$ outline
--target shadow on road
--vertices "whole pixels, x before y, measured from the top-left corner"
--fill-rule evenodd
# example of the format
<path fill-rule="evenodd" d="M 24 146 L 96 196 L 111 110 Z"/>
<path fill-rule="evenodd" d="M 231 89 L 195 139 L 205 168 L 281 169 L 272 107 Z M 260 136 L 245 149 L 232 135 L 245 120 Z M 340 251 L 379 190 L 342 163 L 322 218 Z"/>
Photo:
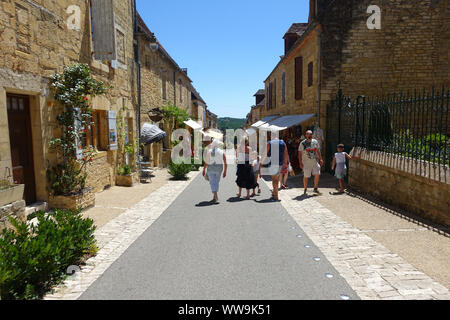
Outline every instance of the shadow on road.
<path fill-rule="evenodd" d="M 249 201 L 244 198 L 232 197 L 228 199 L 227 202 L 233 203 L 245 201 Z"/>
<path fill-rule="evenodd" d="M 312 195 L 306 194 L 307 195 L 303 194 L 295 198 L 292 199 L 298 201 L 303 201 L 308 199 L 317 197 L 320 196 L 316 194 Z"/>
<path fill-rule="evenodd" d="M 197 207 L 205 207 L 217 205 L 211 201 L 205 201 L 203 202 L 199 202 L 201 203 L 194 205 Z"/>

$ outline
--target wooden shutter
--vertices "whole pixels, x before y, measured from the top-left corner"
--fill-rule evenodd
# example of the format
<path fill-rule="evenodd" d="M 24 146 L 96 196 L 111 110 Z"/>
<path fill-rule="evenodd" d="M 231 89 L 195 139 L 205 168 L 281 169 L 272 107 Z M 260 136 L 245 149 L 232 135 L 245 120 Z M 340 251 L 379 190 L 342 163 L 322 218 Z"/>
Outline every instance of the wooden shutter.
<path fill-rule="evenodd" d="M 303 98 L 303 57 L 297 57 L 295 60 L 295 96 L 296 100 L 298 100 Z"/>
<path fill-rule="evenodd" d="M 308 87 L 311 87 L 313 84 L 313 62 L 310 62 L 308 65 Z"/>
<path fill-rule="evenodd" d="M 92 12 L 91 22 L 92 24 L 92 38 L 94 53 L 94 58 L 101 61 L 106 60 L 110 61 L 115 60 L 117 55 L 116 50 L 116 35 L 113 0 L 91 0 Z"/>

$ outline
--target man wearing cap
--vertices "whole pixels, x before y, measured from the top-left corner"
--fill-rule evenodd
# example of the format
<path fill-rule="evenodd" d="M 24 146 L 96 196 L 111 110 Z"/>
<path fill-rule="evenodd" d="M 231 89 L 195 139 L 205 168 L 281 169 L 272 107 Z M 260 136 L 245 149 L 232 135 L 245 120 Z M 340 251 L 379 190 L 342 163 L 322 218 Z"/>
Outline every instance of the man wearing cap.
<path fill-rule="evenodd" d="M 312 138 L 313 136 L 313 132 L 309 130 L 305 133 L 306 139 L 301 142 L 299 148 L 299 164 L 304 173 L 304 194 L 307 194 L 308 185 L 309 179 L 312 175 L 315 177 L 314 186 L 314 191 L 316 194 L 320 194 L 318 189 L 320 178 L 321 170 L 321 166 L 323 166 L 323 162 L 322 157 L 320 150 L 320 146 L 318 141 Z"/>

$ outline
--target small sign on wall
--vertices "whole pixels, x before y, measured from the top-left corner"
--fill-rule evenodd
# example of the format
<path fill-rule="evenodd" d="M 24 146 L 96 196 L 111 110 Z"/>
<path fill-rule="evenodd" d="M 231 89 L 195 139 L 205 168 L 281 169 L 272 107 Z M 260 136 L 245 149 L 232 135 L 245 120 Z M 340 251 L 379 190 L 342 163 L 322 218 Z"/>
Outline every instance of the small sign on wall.
<path fill-rule="evenodd" d="M 117 133 L 117 132 L 116 111 L 108 111 L 108 116 L 109 144 L 109 149 L 112 150 L 118 150 Z"/>

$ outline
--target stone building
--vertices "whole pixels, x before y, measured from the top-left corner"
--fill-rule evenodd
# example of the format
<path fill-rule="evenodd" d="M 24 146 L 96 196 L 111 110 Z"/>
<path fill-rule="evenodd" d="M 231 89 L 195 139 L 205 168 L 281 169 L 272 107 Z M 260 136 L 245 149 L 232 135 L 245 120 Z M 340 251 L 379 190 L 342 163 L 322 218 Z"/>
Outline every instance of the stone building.
<path fill-rule="evenodd" d="M 380 0 L 363 0 L 359 1 L 339 0 L 310 0 L 310 15 L 308 23 L 294 23 L 284 36 L 285 44 L 285 51 L 280 61 L 265 81 L 266 104 L 261 113 L 261 119 L 269 116 L 306 115 L 297 118 L 298 122 L 303 119 L 302 131 L 314 125 L 326 129 L 326 109 L 328 104 L 335 96 L 340 86 L 345 95 L 355 98 L 359 95 L 372 96 L 410 90 L 444 86 L 449 87 L 450 54 L 449 7 L 447 0 L 424 0 L 416 1 L 413 6 L 409 1 L 397 0 L 388 1 Z"/>
<path fill-rule="evenodd" d="M 176 106 L 185 110 L 193 120 L 197 121 L 201 126 L 206 118 L 206 104 L 192 85 L 192 80 L 188 77 L 187 70 L 181 68 L 165 49 L 138 14 L 139 53 L 141 64 L 141 93 L 142 97 L 141 110 L 141 126 L 145 123 L 155 124 L 165 131 L 167 135 L 164 141 L 150 145 L 144 148 L 144 154 L 149 160 L 153 167 L 166 167 L 169 163 L 172 149 L 170 140 L 173 129 L 172 125 L 163 119 L 161 115 L 161 107 Z"/>
<path fill-rule="evenodd" d="M 206 128 L 207 120 L 207 112 L 206 114 L 207 107 L 206 103 L 202 98 L 200 95 L 192 85 L 191 90 L 191 101 L 192 105 L 191 110 L 191 115 L 190 113 L 191 118 L 204 128 Z"/>
<path fill-rule="evenodd" d="M 212 129 L 216 129 L 218 128 L 217 115 L 208 110 L 207 111 L 207 115 L 206 128 Z"/>
<path fill-rule="evenodd" d="M 135 9 L 132 0 L 104 0 L 100 2 L 93 2 L 86 0 L 34 1 L 22 0 L 5 0 L 0 3 L 0 106 L 0 175 L 8 168 L 12 169 L 15 182 L 25 183 L 25 199 L 28 204 L 48 200 L 46 170 L 54 161 L 55 157 L 49 149 L 49 143 L 51 139 L 60 135 L 61 131 L 56 122 L 56 116 L 62 108 L 54 101 L 48 83 L 53 74 L 62 72 L 64 67 L 80 62 L 88 64 L 92 69 L 95 78 L 114 87 L 104 96 L 93 99 L 93 125 L 88 131 L 91 138 L 84 141 L 84 145 L 92 145 L 99 151 L 88 171 L 87 185 L 98 191 L 115 184 L 119 153 L 110 146 L 109 131 L 118 129 L 108 127 L 109 120 L 116 118 L 121 114 L 128 130 L 129 139 L 133 140 L 136 126 L 136 66 L 134 58 L 134 15 Z"/>

